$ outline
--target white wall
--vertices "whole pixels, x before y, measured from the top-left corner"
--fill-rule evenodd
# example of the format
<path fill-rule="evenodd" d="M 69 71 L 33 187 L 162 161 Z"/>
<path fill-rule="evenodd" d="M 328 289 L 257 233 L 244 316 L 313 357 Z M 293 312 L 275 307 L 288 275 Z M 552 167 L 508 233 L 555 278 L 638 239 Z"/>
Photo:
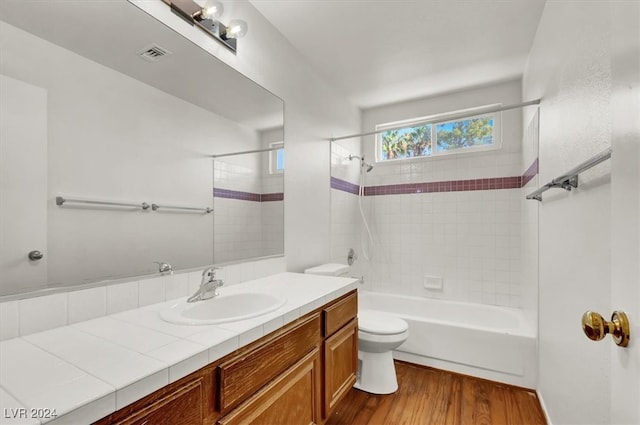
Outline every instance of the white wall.
<path fill-rule="evenodd" d="M 507 189 L 365 196 L 365 207 L 375 240 L 372 259 L 363 266 L 366 286 L 377 291 L 515 307 L 523 305 L 520 283 L 520 188 Z M 522 124 L 520 110 L 502 112 L 500 123 L 502 149 L 485 152 L 379 163 L 366 176 L 366 186 L 520 176 L 522 172 L 521 158 Z M 379 124 L 499 103 L 507 105 L 521 102 L 521 81 L 512 81 L 492 86 L 375 108 L 363 111 L 363 131 L 371 131 Z M 363 137 L 362 151 L 368 160 L 375 158 L 375 140 L 373 136 Z M 425 275 L 443 279 L 442 290 L 428 290 L 423 287 Z"/>
<path fill-rule="evenodd" d="M 159 0 L 130 0 L 135 4 L 152 14 L 160 20 L 211 52 L 225 62 L 283 99 L 285 103 L 285 138 L 287 161 L 285 179 L 285 253 L 289 271 L 301 271 L 307 267 L 328 261 L 330 257 L 330 230 L 329 137 L 358 132 L 360 125 L 360 112 L 344 96 L 318 76 L 283 36 L 246 0 L 226 2 L 223 22 L 231 17 L 238 17 L 249 22 L 249 31 L 246 37 L 238 41 L 238 52 L 235 56 L 200 30 L 190 26 L 171 12 L 168 6 Z"/>
<path fill-rule="evenodd" d="M 580 316 L 588 309 L 608 315 L 610 307 L 610 186 L 609 179 L 610 163 L 606 162 L 580 176 L 580 188 L 570 193 L 560 190 L 552 190 L 545 193 L 539 207 L 539 390 L 553 424 L 610 424 L 609 394 L 610 390 L 610 341 L 598 344 L 590 341 L 584 336 L 580 327 Z M 572 168 L 610 145 L 612 118 L 610 106 L 611 96 L 611 33 L 613 24 L 609 2 L 565 2 L 547 1 L 523 78 L 523 99 L 541 98 L 539 146 L 540 182 L 544 183 Z"/>
<path fill-rule="evenodd" d="M 47 242 L 47 94 L 44 89 L 0 74 L 0 293 L 16 293 L 46 285 L 48 255 L 37 261 L 27 261 L 27 253 L 33 250 L 45 251 Z"/>
<path fill-rule="evenodd" d="M 521 283 L 522 306 L 537 324 L 538 302 L 539 261 L 538 250 L 538 233 L 539 225 L 538 210 L 539 206 L 537 201 L 525 199 L 527 195 L 537 189 L 540 185 L 540 180 L 535 165 L 538 159 L 539 151 L 539 114 L 537 108 L 531 107 L 526 115 L 529 121 L 525 123 L 522 144 L 522 169 L 523 185 L 520 195 L 521 227 L 521 244 L 520 248 L 521 270 L 520 285 Z M 525 177 L 526 172 L 532 175 L 529 177 Z M 535 114 L 531 117 L 532 110 Z"/>

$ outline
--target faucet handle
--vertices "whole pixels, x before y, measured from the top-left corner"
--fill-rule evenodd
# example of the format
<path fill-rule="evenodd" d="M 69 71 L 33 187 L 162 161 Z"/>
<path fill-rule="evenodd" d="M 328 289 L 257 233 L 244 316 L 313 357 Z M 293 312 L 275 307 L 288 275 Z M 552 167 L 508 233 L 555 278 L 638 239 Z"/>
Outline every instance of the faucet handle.
<path fill-rule="evenodd" d="M 204 269 L 202 274 L 203 280 L 204 282 L 204 278 L 208 276 L 209 280 L 213 280 L 215 278 L 216 272 L 220 268 L 212 266 Z"/>
<path fill-rule="evenodd" d="M 172 266 L 168 263 L 164 262 L 154 261 L 154 263 L 158 264 L 160 273 L 169 272 L 173 273 L 173 269 Z"/>

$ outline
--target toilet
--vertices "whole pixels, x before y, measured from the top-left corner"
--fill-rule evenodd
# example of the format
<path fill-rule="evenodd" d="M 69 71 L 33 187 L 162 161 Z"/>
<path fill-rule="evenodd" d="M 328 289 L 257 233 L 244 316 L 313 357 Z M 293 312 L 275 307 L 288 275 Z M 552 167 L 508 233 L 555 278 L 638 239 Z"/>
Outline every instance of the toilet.
<path fill-rule="evenodd" d="M 408 325 L 406 321 L 387 313 L 373 310 L 359 309 L 358 314 L 358 360 L 357 381 L 354 387 L 363 391 L 375 394 L 390 394 L 395 392 L 398 387 L 396 373 L 392 355 L 392 351 L 401 345 L 408 338 Z M 306 269 L 304 273 L 329 276 L 348 276 L 349 266 L 340 264 L 330 263 Z"/>

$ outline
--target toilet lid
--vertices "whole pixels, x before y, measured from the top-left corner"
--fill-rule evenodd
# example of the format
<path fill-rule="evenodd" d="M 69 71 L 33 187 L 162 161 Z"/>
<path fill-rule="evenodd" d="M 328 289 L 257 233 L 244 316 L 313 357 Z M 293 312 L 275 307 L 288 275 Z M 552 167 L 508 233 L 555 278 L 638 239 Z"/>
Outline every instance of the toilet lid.
<path fill-rule="evenodd" d="M 408 328 L 407 322 L 399 318 L 383 312 L 367 310 L 359 310 L 358 315 L 358 328 L 362 331 L 374 334 L 388 335 L 395 334 L 399 334 L 406 331 Z"/>

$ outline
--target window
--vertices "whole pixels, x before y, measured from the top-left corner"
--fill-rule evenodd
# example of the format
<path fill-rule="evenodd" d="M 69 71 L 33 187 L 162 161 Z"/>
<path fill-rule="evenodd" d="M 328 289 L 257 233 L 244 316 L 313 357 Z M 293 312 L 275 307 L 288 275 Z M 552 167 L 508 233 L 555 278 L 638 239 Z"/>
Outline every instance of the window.
<path fill-rule="evenodd" d="M 275 142 L 269 144 L 269 148 L 277 148 L 277 149 L 270 151 L 269 162 L 269 170 L 270 174 L 276 174 L 284 172 L 284 142 Z"/>
<path fill-rule="evenodd" d="M 497 115 L 493 113 L 479 115 L 467 118 L 455 120 L 447 120 L 443 117 L 441 121 L 436 117 L 428 117 L 384 124 L 376 126 L 376 131 L 388 128 L 390 129 L 378 134 L 376 140 L 377 161 L 385 161 L 406 159 L 418 157 L 427 157 L 483 150 L 496 149 L 500 148 L 498 133 Z M 406 123 L 406 127 L 401 126 Z"/>

